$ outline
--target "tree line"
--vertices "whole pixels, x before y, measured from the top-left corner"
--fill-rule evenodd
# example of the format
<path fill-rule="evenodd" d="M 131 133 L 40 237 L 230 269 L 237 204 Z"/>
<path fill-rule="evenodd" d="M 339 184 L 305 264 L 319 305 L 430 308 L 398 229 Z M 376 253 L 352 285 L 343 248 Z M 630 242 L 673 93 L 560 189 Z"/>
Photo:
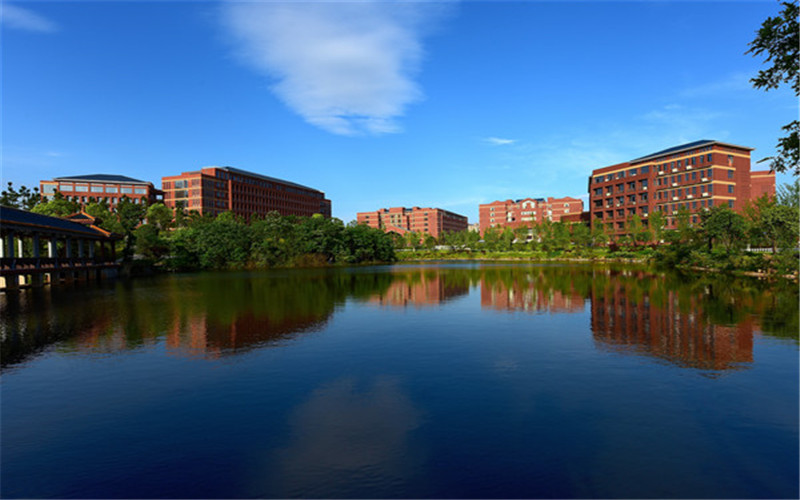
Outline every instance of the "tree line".
<path fill-rule="evenodd" d="M 124 260 L 138 259 L 171 270 L 221 269 L 321 265 L 342 263 L 391 262 L 396 260 L 392 237 L 380 230 L 353 223 L 346 225 L 339 219 L 315 215 L 310 217 L 284 216 L 274 212 L 262 217 L 253 215 L 248 222 L 228 211 L 213 218 L 178 207 L 173 210 L 162 203 L 138 204 L 124 195 L 113 209 L 103 200 L 91 198 L 83 206 L 57 192 L 51 200 L 40 201 L 38 193 L 23 187 L 17 190 L 10 184 L 0 195 L 0 204 L 51 216 L 64 217 L 82 210 L 96 219 L 98 226 L 122 236 L 118 249 Z"/>

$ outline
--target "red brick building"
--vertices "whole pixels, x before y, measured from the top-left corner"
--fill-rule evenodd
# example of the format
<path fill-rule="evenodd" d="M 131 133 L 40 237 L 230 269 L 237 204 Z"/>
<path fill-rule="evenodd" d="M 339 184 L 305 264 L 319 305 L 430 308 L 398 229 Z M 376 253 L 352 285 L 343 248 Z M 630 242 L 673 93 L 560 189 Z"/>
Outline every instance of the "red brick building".
<path fill-rule="evenodd" d="M 422 234 L 429 234 L 437 238 L 444 232 L 464 231 L 468 229 L 468 220 L 466 216 L 461 215 L 438 208 L 426 208 L 414 207 L 410 208 L 396 207 L 369 212 L 357 212 L 357 222 L 372 227 L 382 229 L 386 232 L 395 232 L 402 235 L 408 232 L 416 232 Z"/>
<path fill-rule="evenodd" d="M 263 216 L 270 212 L 276 211 L 282 215 L 310 216 L 318 213 L 327 217 L 331 217 L 331 203 L 321 191 L 295 183 L 225 166 L 212 166 L 174 176 L 162 177 L 162 186 L 164 193 L 164 203 L 170 207 L 174 207 L 179 203 L 188 210 L 194 210 L 202 214 L 216 215 L 229 211 L 240 216 L 249 217 L 254 214 Z"/>
<path fill-rule="evenodd" d="M 74 176 L 58 177 L 51 180 L 40 180 L 40 192 L 43 200 L 50 200 L 54 198 L 56 192 L 60 192 L 64 196 L 85 205 L 91 197 L 98 201 L 105 200 L 113 209 L 124 195 L 135 203 L 148 205 L 162 200 L 163 192 L 155 188 L 152 183 L 119 175 L 99 174 Z"/>
<path fill-rule="evenodd" d="M 583 211 L 583 200 L 569 197 L 559 198 L 527 198 L 516 200 L 497 201 L 479 206 L 479 217 L 480 231 L 482 235 L 489 227 L 507 227 L 516 228 L 524 225 L 529 226 L 540 223 L 545 220 L 556 222 L 561 221 L 564 216 L 579 214 Z"/>
<path fill-rule="evenodd" d="M 775 196 L 775 175 L 769 172 L 750 172 L 750 148 L 709 140 L 702 140 L 666 149 L 634 160 L 594 170 L 589 180 L 591 224 L 594 229 L 599 224 L 604 224 L 609 234 L 617 236 L 626 234 L 626 226 L 632 216 L 638 215 L 647 226 L 647 217 L 657 209 L 665 215 L 667 228 L 675 228 L 678 209 L 689 210 L 692 224 L 699 222 L 699 212 L 714 206 L 727 206 L 734 210 L 741 211 L 748 201 L 764 194 Z"/>

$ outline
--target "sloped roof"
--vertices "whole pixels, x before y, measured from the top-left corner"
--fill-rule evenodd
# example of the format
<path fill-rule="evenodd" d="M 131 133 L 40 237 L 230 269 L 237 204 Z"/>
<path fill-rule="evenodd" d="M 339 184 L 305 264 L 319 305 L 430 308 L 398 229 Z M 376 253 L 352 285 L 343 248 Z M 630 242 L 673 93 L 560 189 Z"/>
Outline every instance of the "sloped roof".
<path fill-rule="evenodd" d="M 108 182 L 115 183 L 144 184 L 152 184 L 152 183 L 121 175 L 103 174 L 92 174 L 90 175 L 67 176 L 54 178 L 55 181 L 75 181 L 92 182 L 92 181 L 108 183 Z"/>
<path fill-rule="evenodd" d="M 109 233 L 100 229 L 57 217 L 53 217 L 4 206 L 0 206 L 0 224 L 7 227 L 13 228 L 17 226 L 21 228 L 38 228 L 50 231 L 77 234 L 97 238 L 106 238 Z"/>
<path fill-rule="evenodd" d="M 700 140 L 672 147 L 632 160 L 631 163 L 639 162 L 644 160 L 661 156 L 667 154 L 709 145 L 716 144 L 724 145 L 753 151 L 753 148 L 752 148 L 731 144 L 725 143 L 718 141 L 717 140 L 705 140 Z"/>
<path fill-rule="evenodd" d="M 317 189 L 289 181 L 260 174 L 236 168 L 228 166 L 211 166 L 206 168 L 214 168 L 230 172 L 262 179 L 269 181 L 283 184 L 323 194 L 325 193 Z"/>

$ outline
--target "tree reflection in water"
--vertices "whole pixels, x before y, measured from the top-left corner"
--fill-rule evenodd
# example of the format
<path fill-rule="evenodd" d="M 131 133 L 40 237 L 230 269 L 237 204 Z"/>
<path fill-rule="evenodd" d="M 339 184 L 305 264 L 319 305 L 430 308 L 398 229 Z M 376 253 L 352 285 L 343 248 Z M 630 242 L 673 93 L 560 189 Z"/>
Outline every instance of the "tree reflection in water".
<path fill-rule="evenodd" d="M 167 276 L 88 288 L 61 288 L 28 290 L 0 295 L 3 368 L 19 363 L 44 350 L 106 352 L 142 348 L 163 342 L 171 355 L 215 358 L 284 343 L 324 328 L 339 307 L 351 300 L 380 307 L 447 307 L 449 302 L 476 292 L 483 310 L 540 313 L 585 313 L 588 300 L 592 334 L 599 347 L 650 355 L 684 366 L 712 370 L 736 369 L 752 362 L 753 334 L 757 332 L 798 341 L 798 287 L 711 275 L 687 276 L 629 268 L 557 265 L 429 265 L 372 268 L 297 270 Z"/>

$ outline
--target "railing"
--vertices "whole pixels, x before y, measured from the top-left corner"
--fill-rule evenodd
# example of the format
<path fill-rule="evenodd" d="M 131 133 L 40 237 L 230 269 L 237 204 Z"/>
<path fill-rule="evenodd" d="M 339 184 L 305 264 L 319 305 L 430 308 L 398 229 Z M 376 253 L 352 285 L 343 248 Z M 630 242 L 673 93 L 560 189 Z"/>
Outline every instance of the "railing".
<path fill-rule="evenodd" d="M 104 260 L 100 257 L 88 258 L 54 258 L 42 257 L 36 258 L 32 257 L 28 258 L 18 257 L 8 257 L 4 258 L 0 258 L 0 272 L 4 273 L 26 271 L 35 271 L 48 272 L 62 270 L 68 270 L 89 269 L 105 267 L 116 266 L 116 262 Z"/>

